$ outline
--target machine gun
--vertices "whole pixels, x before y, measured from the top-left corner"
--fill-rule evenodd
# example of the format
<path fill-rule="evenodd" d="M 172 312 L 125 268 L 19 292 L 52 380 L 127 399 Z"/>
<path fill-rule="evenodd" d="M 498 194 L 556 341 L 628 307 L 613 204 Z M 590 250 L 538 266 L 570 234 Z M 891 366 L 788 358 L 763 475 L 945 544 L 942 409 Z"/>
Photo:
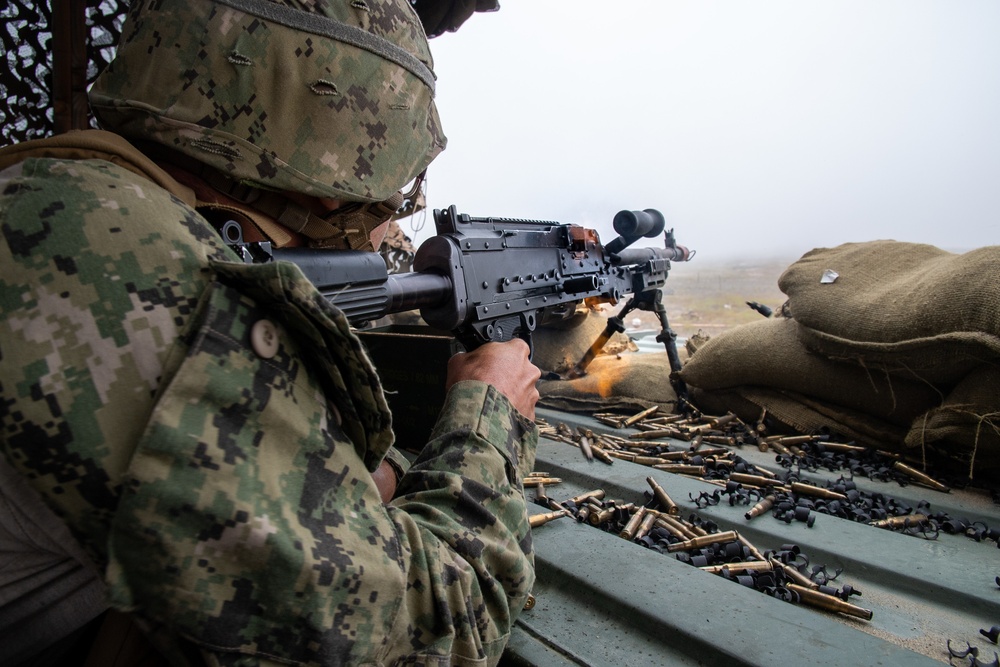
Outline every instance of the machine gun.
<path fill-rule="evenodd" d="M 294 248 L 271 249 L 268 243 L 242 244 L 241 231 L 224 225 L 221 231 L 228 244 L 248 262 L 280 260 L 296 262 L 308 279 L 357 326 L 393 313 L 417 309 L 429 325 L 452 332 L 468 350 L 490 341 L 503 342 L 519 336 L 531 345 L 531 333 L 541 324 L 571 316 L 580 301 L 617 303 L 627 294 L 634 295 L 622 313 L 636 308 L 655 311 L 663 328 L 657 339 L 665 344 L 673 371 L 680 371 L 674 333 L 670 330 L 662 304 L 662 292 L 672 261 L 688 261 L 695 253 L 675 243 L 672 230 L 664 234 L 664 248 L 629 248 L 638 238 L 659 236 L 666 224 L 660 211 L 619 211 L 612 223 L 619 237 L 603 247 L 596 231 L 577 225 L 543 221 L 469 216 L 451 208 L 433 211 L 437 234 L 423 243 L 416 252 L 412 273 L 388 274 L 383 258 L 372 252 Z M 614 329 L 622 330 L 620 315 L 598 342 L 601 348 Z M 574 374 L 583 375 L 591 353 L 576 366 Z"/>

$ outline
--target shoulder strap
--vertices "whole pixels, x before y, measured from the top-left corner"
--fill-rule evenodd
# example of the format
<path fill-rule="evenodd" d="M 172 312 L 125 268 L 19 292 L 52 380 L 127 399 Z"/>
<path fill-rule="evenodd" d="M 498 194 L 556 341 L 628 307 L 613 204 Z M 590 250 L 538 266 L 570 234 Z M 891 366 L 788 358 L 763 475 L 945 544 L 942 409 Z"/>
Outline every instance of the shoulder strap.
<path fill-rule="evenodd" d="M 117 165 L 149 180 L 163 188 L 193 208 L 195 204 L 195 196 L 190 188 L 181 184 L 121 136 L 101 130 L 80 130 L 0 148 L 0 170 L 31 158 L 82 159 L 101 159 Z"/>

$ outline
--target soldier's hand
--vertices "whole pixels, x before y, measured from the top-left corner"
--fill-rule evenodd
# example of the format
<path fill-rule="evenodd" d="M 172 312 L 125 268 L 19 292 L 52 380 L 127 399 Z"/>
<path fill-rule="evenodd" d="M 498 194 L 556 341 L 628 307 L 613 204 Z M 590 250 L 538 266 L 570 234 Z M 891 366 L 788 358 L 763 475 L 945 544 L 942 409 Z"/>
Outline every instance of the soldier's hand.
<path fill-rule="evenodd" d="M 491 384 L 506 397 L 520 413 L 531 420 L 535 419 L 535 405 L 540 397 L 536 385 L 540 377 L 540 370 L 529 361 L 529 346 L 522 340 L 516 338 L 506 343 L 486 343 L 472 352 L 458 354 L 449 359 L 446 388 L 462 380 L 478 380 Z"/>

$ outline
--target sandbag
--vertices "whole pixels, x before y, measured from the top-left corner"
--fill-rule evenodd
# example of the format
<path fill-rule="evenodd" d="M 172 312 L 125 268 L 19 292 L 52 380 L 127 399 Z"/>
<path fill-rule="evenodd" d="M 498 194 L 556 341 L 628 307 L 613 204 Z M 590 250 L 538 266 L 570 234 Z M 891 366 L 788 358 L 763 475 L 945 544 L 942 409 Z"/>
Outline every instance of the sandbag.
<path fill-rule="evenodd" d="M 958 384 L 942 403 L 914 421 L 906 439 L 907 446 L 926 452 L 928 447 L 935 452 L 959 462 L 963 468 L 961 474 L 979 479 L 990 476 L 995 480 L 1000 468 L 1000 369 L 991 366 L 981 368 L 971 373 Z"/>
<path fill-rule="evenodd" d="M 891 451 L 901 451 L 904 447 L 904 441 L 907 429 L 851 409 L 826 403 L 792 392 L 754 386 L 743 386 L 735 388 L 711 391 L 700 389 L 693 389 L 691 395 L 693 403 L 704 412 L 712 414 L 723 414 L 727 411 L 731 411 L 746 422 L 752 423 L 758 420 L 763 410 L 767 410 L 768 425 L 772 433 L 812 434 L 831 433 L 840 439 Z"/>
<path fill-rule="evenodd" d="M 730 329 L 710 339 L 693 354 L 679 375 L 690 386 L 708 390 L 730 389 L 745 386 L 760 386 L 779 391 L 789 391 L 877 418 L 898 426 L 908 426 L 914 418 L 940 402 L 941 393 L 929 385 L 889 376 L 885 372 L 867 370 L 857 365 L 834 362 L 808 350 L 798 339 L 799 325 L 792 319 L 779 318 L 761 320 Z"/>
<path fill-rule="evenodd" d="M 945 385 L 957 382 L 979 364 L 1000 364 L 1000 246 L 985 247 L 958 255 L 929 245 L 877 240 L 812 250 L 789 267 L 779 279 L 779 288 L 787 295 L 791 314 L 800 325 L 799 337 L 807 347 L 834 359 L 853 361 L 870 369 L 877 369 L 914 379 Z M 838 274 L 832 282 L 820 281 L 828 269 Z"/>

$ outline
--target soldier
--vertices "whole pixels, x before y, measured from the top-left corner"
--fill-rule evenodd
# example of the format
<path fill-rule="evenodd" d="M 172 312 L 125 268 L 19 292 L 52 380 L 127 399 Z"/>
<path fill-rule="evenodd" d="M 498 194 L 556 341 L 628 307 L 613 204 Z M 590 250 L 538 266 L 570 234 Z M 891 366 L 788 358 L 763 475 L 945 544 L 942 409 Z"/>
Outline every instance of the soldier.
<path fill-rule="evenodd" d="M 374 249 L 403 187 L 445 147 L 433 101 L 434 78 L 424 32 L 407 0 L 135 0 L 115 60 L 90 91 L 93 109 L 105 131 L 78 132 L 0 150 L 0 445 L 0 663 L 17 664 L 50 647 L 108 608 L 127 613 L 171 664 L 494 664 L 534 581 L 531 543 L 521 482 L 534 461 L 537 372 L 522 341 L 484 346 L 448 362 L 448 397 L 430 442 L 406 473 L 391 460 L 392 424 L 376 373 L 342 314 L 326 302 L 293 264 L 240 264 L 217 233 L 222 222 L 237 221 L 246 239 L 323 248 Z"/>

